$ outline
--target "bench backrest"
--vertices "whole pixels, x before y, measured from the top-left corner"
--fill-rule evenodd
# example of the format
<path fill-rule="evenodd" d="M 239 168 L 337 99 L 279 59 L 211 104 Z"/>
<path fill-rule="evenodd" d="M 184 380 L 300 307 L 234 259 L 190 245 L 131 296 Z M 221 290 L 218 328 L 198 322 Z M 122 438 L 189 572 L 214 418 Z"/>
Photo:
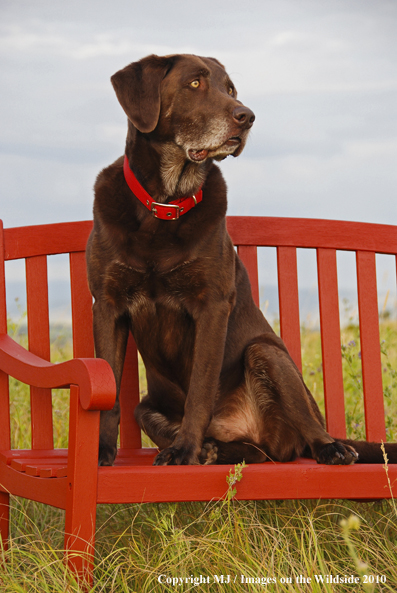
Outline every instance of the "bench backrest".
<path fill-rule="evenodd" d="M 276 247 L 277 255 L 280 333 L 298 367 L 302 367 L 297 264 L 297 248 L 316 249 L 325 407 L 327 429 L 333 436 L 343 438 L 346 434 L 337 271 L 337 250 L 353 251 L 356 255 L 357 283 L 366 434 L 368 440 L 386 440 L 383 395 L 375 253 L 397 255 L 397 232 L 395 227 L 387 225 L 316 220 L 257 217 L 228 217 L 228 229 L 239 254 L 248 270 L 255 302 L 259 305 L 259 292 L 257 246 Z M 92 333 L 92 299 L 86 282 L 85 246 L 92 227 L 91 221 L 58 224 L 0 229 L 0 333 L 7 332 L 6 298 L 4 264 L 7 260 L 24 259 L 26 268 L 27 320 L 29 350 L 45 359 L 50 360 L 50 339 L 47 272 L 47 255 L 69 253 L 73 343 L 74 357 L 91 357 L 95 354 Z M 133 418 L 133 410 L 139 400 L 139 383 L 137 354 L 135 345 L 130 335 L 120 394 L 121 404 L 120 440 L 122 448 L 140 448 L 142 435 Z M 49 449 L 53 447 L 51 391 L 31 387 L 32 449 Z M 9 399 L 7 377 L 0 373 L 0 449 L 10 449 Z"/>

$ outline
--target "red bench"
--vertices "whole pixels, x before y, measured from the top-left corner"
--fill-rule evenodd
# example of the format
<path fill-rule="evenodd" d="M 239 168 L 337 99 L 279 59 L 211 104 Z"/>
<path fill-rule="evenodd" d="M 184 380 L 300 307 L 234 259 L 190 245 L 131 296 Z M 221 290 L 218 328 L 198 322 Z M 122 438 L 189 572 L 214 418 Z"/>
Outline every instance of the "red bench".
<path fill-rule="evenodd" d="M 137 352 L 132 337 L 129 342 L 121 392 L 120 450 L 114 467 L 97 467 L 99 410 L 113 407 L 115 387 L 111 369 L 105 361 L 93 358 L 94 350 L 91 326 L 91 299 L 85 276 L 85 247 L 92 221 L 5 229 L 0 235 L 0 525 L 3 542 L 7 541 L 9 493 L 66 509 L 65 550 L 87 554 L 68 555 L 69 566 L 91 579 L 97 503 L 130 503 L 218 499 L 224 496 L 229 468 L 224 466 L 152 467 L 155 449 L 142 448 L 140 431 L 133 418 L 133 409 L 139 399 L 139 386 Z M 386 440 L 382 382 L 375 259 L 375 253 L 397 254 L 397 227 L 374 224 L 313 220 L 254 217 L 228 217 L 228 229 L 249 272 L 255 301 L 259 304 L 257 246 L 276 246 L 281 334 L 297 365 L 301 368 L 301 355 L 296 248 L 316 248 L 326 417 L 328 431 L 335 437 L 346 436 L 336 258 L 337 250 L 356 251 L 357 277 L 366 432 L 368 440 Z M 246 467 L 236 497 L 242 499 L 342 498 L 359 499 L 389 498 L 391 494 L 383 465 L 323 466 L 305 458 L 291 463 L 254 464 Z M 70 253 L 71 295 L 74 360 L 59 364 L 50 364 L 47 274 L 47 254 Z M 7 336 L 4 260 L 26 259 L 26 275 L 29 353 Z M 32 447 L 28 450 L 11 450 L 8 374 L 31 386 L 31 417 Z M 54 450 L 53 442 L 51 388 L 70 386 L 69 450 Z M 391 484 L 397 479 L 397 466 L 389 465 Z"/>

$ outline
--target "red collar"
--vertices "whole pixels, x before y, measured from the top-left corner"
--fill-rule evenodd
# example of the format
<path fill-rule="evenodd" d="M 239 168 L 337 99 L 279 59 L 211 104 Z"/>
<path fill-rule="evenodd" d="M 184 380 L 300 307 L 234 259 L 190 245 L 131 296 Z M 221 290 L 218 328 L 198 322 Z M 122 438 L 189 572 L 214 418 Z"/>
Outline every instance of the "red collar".
<path fill-rule="evenodd" d="M 129 165 L 127 156 L 125 156 L 123 168 L 125 179 L 129 187 L 134 194 L 140 201 L 144 205 L 149 209 L 154 217 L 164 220 L 175 220 L 195 206 L 202 200 L 202 191 L 201 187 L 195 196 L 183 197 L 169 203 L 158 203 L 150 196 L 137 180 Z"/>

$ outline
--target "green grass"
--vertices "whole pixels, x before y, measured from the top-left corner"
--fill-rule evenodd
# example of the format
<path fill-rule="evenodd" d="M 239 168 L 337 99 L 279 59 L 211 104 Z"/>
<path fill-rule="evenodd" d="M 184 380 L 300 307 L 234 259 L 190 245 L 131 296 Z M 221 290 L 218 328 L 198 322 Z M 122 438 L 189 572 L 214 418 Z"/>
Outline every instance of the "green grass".
<path fill-rule="evenodd" d="M 94 591 L 108 593 L 182 591 L 247 591 L 292 592 L 397 591 L 397 511 L 393 500 L 368 503 L 341 501 L 235 501 L 232 490 L 239 487 L 238 481 L 227 484 L 225 471 L 225 491 L 230 492 L 223 502 L 129 505 L 100 505 L 98 509 Z M 34 592 L 73 593 L 82 590 L 65 567 L 62 556 L 64 511 L 13 497 L 11 515 L 11 537 L 8 551 L 0 550 L 4 562 L 0 572 L 0 593 Z M 363 437 L 365 433 L 363 410 L 359 333 L 356 324 L 352 323 L 343 329 L 342 346 L 348 436 Z M 397 440 L 396 410 L 397 394 L 397 356 L 395 346 L 397 342 L 397 323 L 385 319 L 381 324 L 382 362 L 388 439 Z M 307 327 L 302 327 L 304 378 L 323 409 L 323 390 L 319 333 Z M 12 447 L 29 447 L 29 392 L 26 386 L 11 380 L 12 422 Z M 67 410 L 68 398 L 62 389 L 54 392 L 54 432 L 56 447 L 66 447 Z M 70 339 L 61 333 L 52 344 L 54 361 L 71 357 Z M 373 574 L 374 583 L 317 583 L 314 575 L 362 578 Z M 26 339 L 19 326 L 9 328 L 16 338 L 23 343 Z M 172 579 L 188 579 L 181 585 L 172 585 Z M 375 582 L 381 578 L 386 577 L 386 583 Z M 197 583 L 200 578 L 209 582 Z"/>
<path fill-rule="evenodd" d="M 157 582 L 161 574 L 169 578 L 209 577 L 230 575 L 232 582 L 225 587 L 227 591 L 257 591 L 261 589 L 254 579 L 272 578 L 276 581 L 267 585 L 266 591 L 395 591 L 397 583 L 396 545 L 397 541 L 397 518 L 392 504 L 387 501 L 363 504 L 335 501 L 236 502 L 227 500 L 222 502 L 107 506 L 99 507 L 94 591 L 119 592 L 136 591 L 140 593 L 176 590 Z M 4 554 L 7 560 L 0 578 L 0 590 L 6 592 L 78 592 L 80 588 L 65 568 L 62 559 L 63 536 L 62 532 L 63 512 L 34 503 L 14 499 L 12 509 L 12 533 L 9 551 Z M 296 582 L 298 575 L 315 580 L 314 575 L 357 575 L 361 573 L 386 578 L 386 584 L 379 584 L 374 588 L 336 584 L 314 588 Z M 211 591 L 225 590 L 211 581 L 202 588 Z M 188 591 L 197 589 L 188 583 L 177 590 Z M 359 525 L 359 529 L 348 528 L 349 524 Z M 241 585 L 241 574 L 247 582 Z M 340 523 L 347 522 L 347 529 Z"/>

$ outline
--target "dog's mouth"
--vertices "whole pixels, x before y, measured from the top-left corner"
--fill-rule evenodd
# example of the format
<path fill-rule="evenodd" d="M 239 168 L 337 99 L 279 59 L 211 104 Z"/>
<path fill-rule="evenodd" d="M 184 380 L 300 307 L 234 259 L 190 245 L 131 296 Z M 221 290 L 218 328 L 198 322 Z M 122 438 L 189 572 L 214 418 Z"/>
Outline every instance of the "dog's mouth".
<path fill-rule="evenodd" d="M 191 160 L 196 162 L 200 162 L 206 159 L 208 155 L 209 151 L 209 150 L 205 149 L 197 150 L 189 149 L 188 151 L 188 155 Z"/>
<path fill-rule="evenodd" d="M 232 147 L 236 147 L 240 145 L 241 143 L 241 138 L 237 136 L 229 138 L 226 142 L 225 142 L 223 146 Z"/>
<path fill-rule="evenodd" d="M 212 149 L 201 149 L 197 150 L 189 149 L 188 154 L 189 159 L 195 162 L 203 162 L 209 155 L 210 157 L 222 154 L 226 156 L 233 153 L 241 144 L 241 137 L 235 136 L 230 138 L 220 146 L 216 148 Z"/>

